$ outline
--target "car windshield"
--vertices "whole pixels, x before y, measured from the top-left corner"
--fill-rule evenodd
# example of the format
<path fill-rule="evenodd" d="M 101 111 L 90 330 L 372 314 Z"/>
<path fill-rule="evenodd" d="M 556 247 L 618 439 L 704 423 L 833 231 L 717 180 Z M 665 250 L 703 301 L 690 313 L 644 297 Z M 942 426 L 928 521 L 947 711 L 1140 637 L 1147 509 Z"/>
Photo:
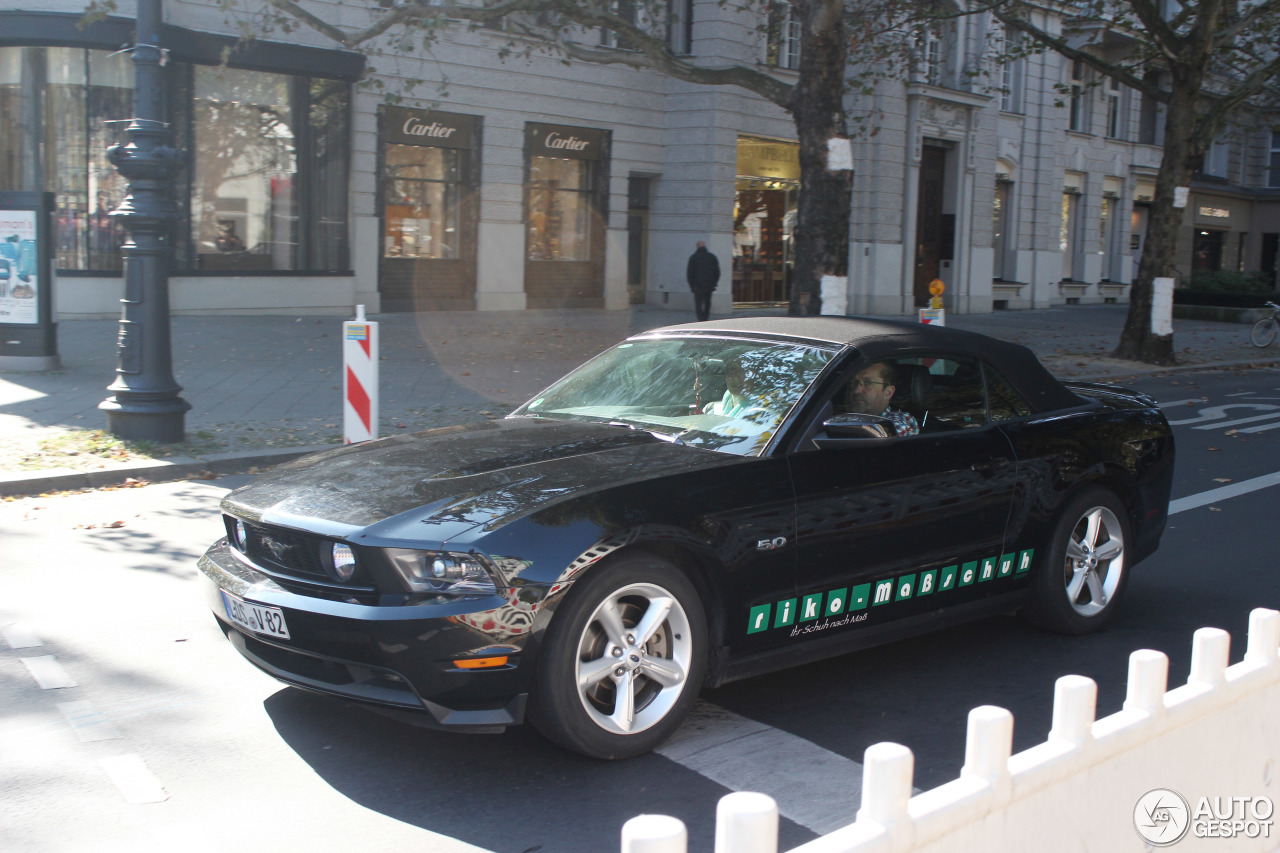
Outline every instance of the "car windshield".
<path fill-rule="evenodd" d="M 836 348 L 731 338 L 661 338 L 627 340 L 588 362 L 512 413 L 509 417 L 532 417 L 614 423 L 646 430 L 684 444 L 740 455 L 760 455 L 780 423 L 836 352 Z"/>

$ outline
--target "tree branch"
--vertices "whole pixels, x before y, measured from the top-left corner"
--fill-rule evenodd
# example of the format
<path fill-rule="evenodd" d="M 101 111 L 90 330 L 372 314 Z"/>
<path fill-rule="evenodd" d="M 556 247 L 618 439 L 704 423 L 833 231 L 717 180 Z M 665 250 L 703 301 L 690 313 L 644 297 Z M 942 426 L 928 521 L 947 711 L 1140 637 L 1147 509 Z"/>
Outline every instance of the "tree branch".
<path fill-rule="evenodd" d="M 1168 100 L 1168 93 L 1134 74 L 1124 67 L 1072 46 L 1066 40 L 1053 35 L 1031 23 L 1021 16 L 1017 16 L 998 6 L 991 6 L 990 11 L 1008 28 L 1021 32 L 1067 58 L 1081 61 L 1103 74 L 1116 80 L 1122 84 L 1162 102 Z"/>
<path fill-rule="evenodd" d="M 789 103 L 794 86 L 747 65 L 701 66 L 676 56 L 665 42 L 620 16 L 588 4 L 579 4 L 569 0 L 501 0 L 491 5 L 460 5 L 452 2 L 438 5 L 418 1 L 395 7 L 364 30 L 347 32 L 302 9 L 295 0 L 267 0 L 273 7 L 342 45 L 351 47 L 379 36 L 398 24 L 419 23 L 432 32 L 452 19 L 484 23 L 518 13 L 537 14 L 551 13 L 581 26 L 607 28 L 636 47 L 635 51 L 602 49 L 586 46 L 567 38 L 556 25 L 518 24 L 523 34 L 553 46 L 571 59 L 604 64 L 622 64 L 638 68 L 649 68 L 688 82 L 711 85 L 730 85 L 748 90 L 785 109 Z"/>

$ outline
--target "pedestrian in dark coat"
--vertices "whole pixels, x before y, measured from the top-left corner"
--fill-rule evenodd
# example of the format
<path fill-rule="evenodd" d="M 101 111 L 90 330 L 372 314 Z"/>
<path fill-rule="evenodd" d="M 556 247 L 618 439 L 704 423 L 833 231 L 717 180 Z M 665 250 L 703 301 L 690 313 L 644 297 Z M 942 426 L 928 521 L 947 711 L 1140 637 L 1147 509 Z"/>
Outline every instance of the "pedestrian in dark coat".
<path fill-rule="evenodd" d="M 721 273 L 717 257 L 708 251 L 704 241 L 698 241 L 696 251 L 690 256 L 687 267 L 687 282 L 694 296 L 697 321 L 706 321 L 709 317 L 712 293 L 717 288 Z"/>

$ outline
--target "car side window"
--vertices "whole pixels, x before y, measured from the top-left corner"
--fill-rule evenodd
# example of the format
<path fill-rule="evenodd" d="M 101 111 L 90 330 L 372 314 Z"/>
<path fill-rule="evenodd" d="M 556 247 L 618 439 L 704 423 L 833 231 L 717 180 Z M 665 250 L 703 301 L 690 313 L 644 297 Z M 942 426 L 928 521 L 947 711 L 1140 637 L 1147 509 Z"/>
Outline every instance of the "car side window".
<path fill-rule="evenodd" d="M 987 423 L 987 414 L 981 367 L 972 359 L 956 356 L 921 356 L 898 359 L 899 372 L 910 381 L 903 381 L 906 393 L 903 404 L 916 418 L 922 433 L 933 433 L 980 427 Z"/>
<path fill-rule="evenodd" d="M 1031 408 L 1009 382 L 989 365 L 983 364 L 983 370 L 985 375 L 990 417 L 992 421 L 1008 420 L 1031 414 Z"/>

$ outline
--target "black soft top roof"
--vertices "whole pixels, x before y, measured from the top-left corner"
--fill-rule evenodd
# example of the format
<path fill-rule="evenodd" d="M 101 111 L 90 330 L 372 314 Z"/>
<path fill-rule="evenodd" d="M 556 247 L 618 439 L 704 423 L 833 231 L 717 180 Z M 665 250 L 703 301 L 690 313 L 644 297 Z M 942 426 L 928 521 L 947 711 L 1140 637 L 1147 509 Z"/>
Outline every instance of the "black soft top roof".
<path fill-rule="evenodd" d="M 971 357 L 987 361 L 1009 380 L 1036 410 L 1041 412 L 1076 407 L 1087 403 L 1050 374 L 1029 348 L 973 332 L 906 321 L 856 317 L 820 316 L 816 317 L 776 317 L 734 318 L 664 327 L 649 331 L 645 335 L 678 334 L 741 334 L 791 338 L 854 347 L 869 361 L 911 355 L 920 350 Z"/>

